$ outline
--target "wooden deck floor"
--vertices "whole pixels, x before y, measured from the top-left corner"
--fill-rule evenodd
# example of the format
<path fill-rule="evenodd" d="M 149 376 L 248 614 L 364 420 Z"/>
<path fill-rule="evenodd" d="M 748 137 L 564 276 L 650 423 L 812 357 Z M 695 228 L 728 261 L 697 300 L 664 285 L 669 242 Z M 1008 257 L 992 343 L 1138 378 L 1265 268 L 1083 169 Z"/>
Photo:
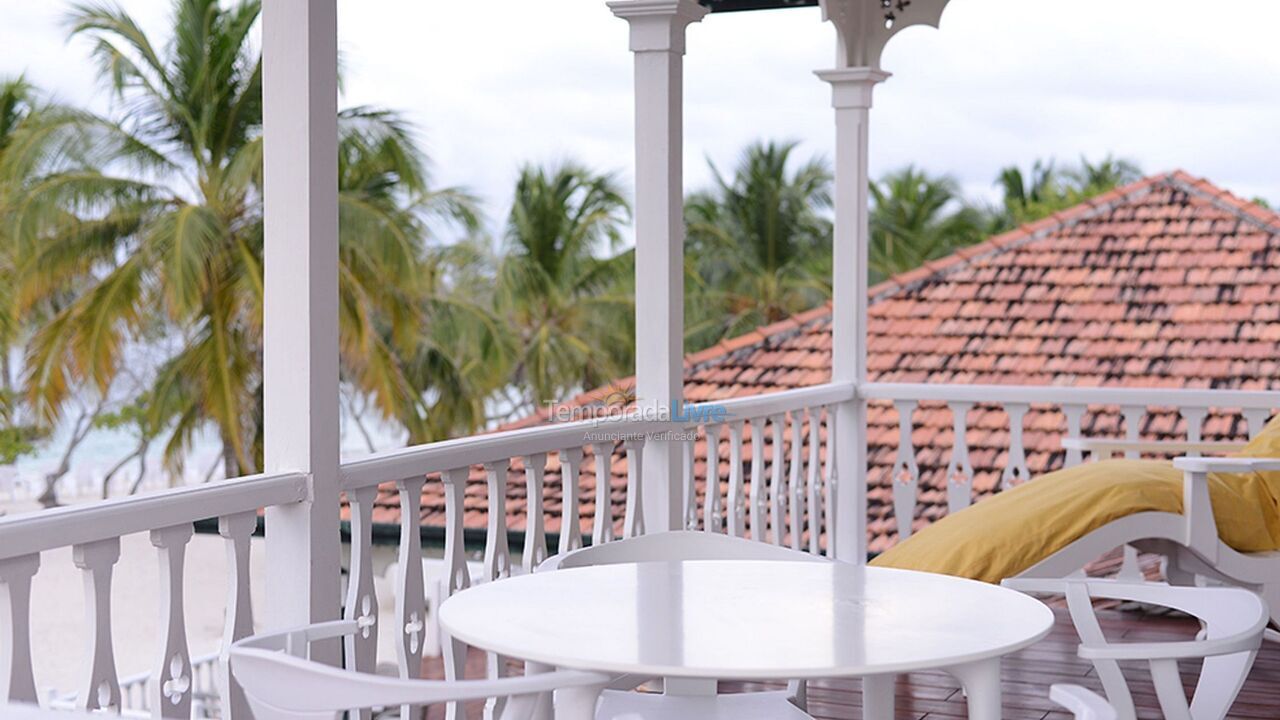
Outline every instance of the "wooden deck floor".
<path fill-rule="evenodd" d="M 1003 669 L 1005 720 L 1067 720 L 1071 718 L 1047 699 L 1049 685 L 1063 681 L 1102 690 L 1089 663 L 1076 657 L 1077 638 L 1064 611 L 1057 611 L 1058 621 L 1053 633 L 1042 642 L 1006 659 Z M 897 687 L 897 719 L 902 720 L 946 720 L 967 717 L 965 700 L 957 682 L 941 672 L 915 673 L 900 678 Z M 1280 644 L 1266 643 L 1229 717 L 1252 720 L 1280 720 Z M 1194 635 L 1195 625 L 1186 619 L 1110 610 L 1098 612 L 1105 631 L 1113 640 L 1150 641 L 1188 639 Z M 831 680 L 809 683 L 809 711 L 814 717 L 835 720 L 851 720 L 862 717 L 860 683 L 856 680 Z M 1127 671 L 1140 718 L 1162 719 L 1144 663 Z M 483 677 L 484 655 L 475 651 L 468 658 L 469 677 Z M 738 692 L 777 686 L 722 682 L 721 692 Z M 1189 692 L 1198 676 L 1198 665 L 1184 662 L 1183 677 Z M 423 664 L 428 677 L 441 677 L 442 670 L 437 658 Z M 467 719 L 482 717 L 480 705 L 468 708 Z M 443 710 L 432 707 L 428 718 L 443 717 Z"/>

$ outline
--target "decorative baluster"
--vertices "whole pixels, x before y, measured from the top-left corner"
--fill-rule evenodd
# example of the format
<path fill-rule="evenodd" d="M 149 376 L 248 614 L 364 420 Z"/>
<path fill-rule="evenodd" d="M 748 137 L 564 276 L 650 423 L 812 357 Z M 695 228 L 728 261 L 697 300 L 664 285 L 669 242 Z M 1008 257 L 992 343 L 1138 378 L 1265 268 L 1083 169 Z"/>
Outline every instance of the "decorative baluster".
<path fill-rule="evenodd" d="M 746 511 L 742 451 L 744 423 L 740 420 L 729 423 L 729 450 L 730 454 L 729 481 L 726 512 L 727 534 L 740 538 L 745 534 L 744 530 Z"/>
<path fill-rule="evenodd" d="M 785 538 L 785 515 L 786 493 L 784 485 L 784 439 L 783 415 L 776 415 L 769 418 L 772 434 L 772 458 L 770 492 L 770 519 L 771 531 L 770 540 L 776 545 L 781 545 Z"/>
<path fill-rule="evenodd" d="M 791 411 L 790 420 L 792 433 L 789 481 L 788 480 L 789 496 L 791 545 L 793 549 L 799 551 L 803 546 L 803 530 L 804 498 L 802 482 L 803 470 L 802 464 L 803 458 L 803 416 L 801 411 Z"/>
<path fill-rule="evenodd" d="M 705 481 L 704 512 L 704 532 L 718 532 L 722 531 L 721 514 L 719 471 L 719 452 L 721 425 L 705 425 L 706 447 L 706 464 L 707 468 Z"/>
<path fill-rule="evenodd" d="M 504 460 L 484 464 L 487 480 L 488 522 L 483 564 L 484 579 L 490 582 L 510 576 L 511 568 L 506 523 L 507 476 L 509 471 L 509 461 Z M 486 652 L 487 678 L 496 679 L 505 676 L 505 662 L 499 654 Z M 487 720 L 493 720 L 501 717 L 505 704 L 505 698 L 495 698 L 486 701 L 484 715 Z"/>
<path fill-rule="evenodd" d="M 38 700 L 32 667 L 30 626 L 31 582 L 39 568 L 40 558 L 37 554 L 17 557 L 0 561 L 0 703 L 7 702 L 35 704 Z"/>
<path fill-rule="evenodd" d="M 894 401 L 899 420 L 899 440 L 896 460 L 892 469 L 892 483 L 895 518 L 897 526 L 899 542 L 911 536 L 917 500 L 919 473 L 912 437 L 913 427 L 913 414 L 917 404 L 913 401 Z"/>
<path fill-rule="evenodd" d="M 118 537 L 105 540 L 73 546 L 73 563 L 83 572 L 85 595 L 86 622 L 89 641 L 89 662 L 86 676 L 77 699 L 77 708 L 83 710 L 109 710 L 118 712 L 121 707 L 121 696 L 113 648 L 111 624 L 111 583 L 113 567 L 120 557 L 120 541 Z"/>
<path fill-rule="evenodd" d="M 825 409 L 827 425 L 827 444 L 826 483 L 827 493 L 825 505 L 825 523 L 828 540 L 827 553 L 829 557 L 834 555 L 834 545 L 837 529 L 837 517 L 839 480 L 836 463 L 836 448 L 838 444 L 835 440 L 838 429 L 836 412 L 833 406 L 827 405 Z"/>
<path fill-rule="evenodd" d="M 566 448 L 560 451 L 562 497 L 561 524 L 558 548 L 558 553 L 566 553 L 582 547 L 580 511 L 579 475 L 584 453 L 581 447 Z"/>
<path fill-rule="evenodd" d="M 972 501 L 972 488 L 974 473 L 970 460 L 967 442 L 967 415 L 974 405 L 969 402 L 951 402 L 949 406 L 953 415 L 953 443 L 950 460 L 946 473 L 949 512 L 953 513 L 968 507 Z"/>
<path fill-rule="evenodd" d="M 1067 437 L 1075 439 L 1081 437 L 1082 419 L 1088 406 L 1082 405 L 1063 405 L 1062 410 L 1066 419 L 1067 427 Z M 1081 464 L 1083 460 L 1082 450 L 1075 448 L 1066 450 L 1065 461 L 1065 467 L 1071 467 Z"/>
<path fill-rule="evenodd" d="M 697 431 L 696 427 L 688 431 L 688 437 L 682 443 L 683 469 L 684 528 L 691 531 L 696 530 L 698 525 L 696 489 L 696 441 Z"/>
<path fill-rule="evenodd" d="M 509 470 L 509 461 L 485 463 L 487 483 L 488 521 L 483 566 L 484 580 L 490 581 L 510 576 L 510 558 L 506 526 L 507 477 Z"/>
<path fill-rule="evenodd" d="M 597 546 L 614 539 L 614 519 L 612 507 L 611 482 L 612 474 L 611 464 L 614 446 L 613 442 L 592 443 L 595 467 L 595 509 L 592 538 L 592 545 Z"/>
<path fill-rule="evenodd" d="M 446 512 L 445 543 L 444 555 L 446 570 L 442 599 L 469 587 L 471 582 L 465 551 L 464 524 L 464 506 L 465 490 L 470 474 L 470 467 L 450 469 L 443 474 Z M 457 681 L 465 678 L 466 645 L 447 636 L 442 638 L 442 650 L 444 657 L 444 672 L 447 680 Z M 458 720 L 464 717 L 460 703 L 454 702 L 446 705 L 446 719 Z"/>
<path fill-rule="evenodd" d="M 623 534 L 624 538 L 633 538 L 645 534 L 643 507 L 643 485 L 641 481 L 642 475 L 644 437 L 636 437 L 625 440 L 623 446 L 627 460 L 627 494 L 624 519 Z"/>
<path fill-rule="evenodd" d="M 258 517 L 256 512 L 247 512 L 218 518 L 219 535 L 225 539 L 228 573 L 228 589 L 222 641 L 218 665 L 218 680 L 223 720 L 239 720 L 252 718 L 247 701 L 239 684 L 229 672 L 229 652 L 231 645 L 253 633 L 253 617 L 250 590 L 250 559 L 251 539 L 257 527 Z"/>
<path fill-rule="evenodd" d="M 1122 409 L 1122 415 L 1124 420 L 1126 435 L 1126 439 L 1131 442 L 1140 440 L 1141 423 L 1148 409 L 1144 406 L 1124 406 Z M 1139 453 L 1135 451 L 1126 451 L 1124 456 L 1128 459 L 1138 459 Z"/>
<path fill-rule="evenodd" d="M 1186 426 L 1187 440 L 1193 443 L 1197 443 L 1202 441 L 1203 424 L 1208 414 L 1208 409 L 1204 407 L 1185 407 L 1180 409 L 1180 413 Z M 1198 456 L 1202 453 L 1196 452 L 1192 452 L 1187 455 Z"/>
<path fill-rule="evenodd" d="M 1122 551 L 1122 563 L 1116 577 L 1121 580 L 1130 582 L 1141 581 L 1143 577 L 1139 562 L 1138 551 L 1134 546 L 1124 545 Z M 1124 422 L 1127 441 L 1140 441 L 1141 423 L 1147 411 L 1147 407 L 1130 405 L 1122 407 L 1122 415 Z M 1124 455 L 1128 459 L 1135 459 L 1139 457 L 1139 453 L 1135 451 L 1126 451 Z"/>
<path fill-rule="evenodd" d="M 159 582 L 162 594 L 160 613 L 162 633 L 160 661 L 151 679 L 149 705 L 154 718 L 190 718 L 194 679 L 186 634 L 183 591 L 183 571 L 186 546 L 193 535 L 193 525 L 185 524 L 151 531 L 150 536 L 151 542 L 159 551 Z"/>
<path fill-rule="evenodd" d="M 397 481 L 401 519 L 395 612 L 398 631 L 396 645 L 399 674 L 401 678 L 414 679 L 420 677 L 426 634 L 426 614 L 421 545 L 421 498 L 426 479 L 420 477 Z M 408 719 L 420 717 L 420 708 L 402 705 L 400 717 Z"/>
<path fill-rule="evenodd" d="M 1029 404 L 1023 403 L 1008 403 L 1005 408 L 1009 419 L 1010 429 L 1010 442 L 1008 450 L 1008 462 L 1002 474 L 1001 489 L 1007 489 L 1030 479 L 1030 472 L 1027 465 L 1023 433 L 1023 429 L 1025 416 L 1029 409 Z"/>
<path fill-rule="evenodd" d="M 545 533 L 544 492 L 544 477 L 547 457 L 545 453 L 524 456 L 527 507 L 526 512 L 526 528 L 522 560 L 523 569 L 527 572 L 532 572 L 548 555 Z"/>
<path fill-rule="evenodd" d="M 347 491 L 351 512 L 350 530 L 351 538 L 351 557 L 344 619 L 357 622 L 358 631 L 344 639 L 345 666 L 357 672 L 372 673 L 376 670 L 378 635 L 377 631 L 378 605 L 374 580 L 372 549 L 372 513 L 378 490 L 376 486 Z M 351 719 L 368 720 L 372 715 L 368 708 L 350 710 Z"/>
<path fill-rule="evenodd" d="M 809 445 L 807 485 L 807 512 L 809 528 L 809 538 L 808 549 L 810 553 L 816 555 L 820 553 L 820 538 L 822 530 L 820 474 L 821 426 L 821 413 L 819 408 L 809 408 L 807 411 L 809 427 Z"/>
<path fill-rule="evenodd" d="M 1243 415 L 1246 419 L 1249 435 L 1251 439 L 1260 432 L 1267 422 L 1271 414 L 1270 409 L 1260 408 L 1247 408 L 1243 410 Z"/>
<path fill-rule="evenodd" d="M 471 579 L 465 552 L 464 521 L 465 509 L 465 490 L 470 474 L 470 467 L 452 469 L 442 474 L 444 485 L 446 509 L 446 525 L 444 558 L 446 563 L 446 585 L 443 595 L 447 597 L 471 586 Z"/>
<path fill-rule="evenodd" d="M 750 502 L 749 514 L 752 540 L 767 541 L 767 494 L 764 483 L 764 418 L 752 418 L 751 423 L 751 440 L 752 454 L 751 461 Z"/>

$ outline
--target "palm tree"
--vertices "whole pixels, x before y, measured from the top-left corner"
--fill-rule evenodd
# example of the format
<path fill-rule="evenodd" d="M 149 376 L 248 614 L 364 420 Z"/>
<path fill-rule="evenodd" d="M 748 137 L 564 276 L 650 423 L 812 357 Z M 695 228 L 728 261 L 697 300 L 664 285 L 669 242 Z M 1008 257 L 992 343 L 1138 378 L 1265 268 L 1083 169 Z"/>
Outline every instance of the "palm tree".
<path fill-rule="evenodd" d="M 757 142 L 745 148 L 731 177 L 727 178 L 712 164 L 713 188 L 690 195 L 686 202 L 687 249 L 690 296 L 686 349 L 696 350 L 760 325 L 774 322 L 819 304 L 829 293 L 831 224 L 826 212 L 831 205 L 831 171 L 823 160 L 816 158 L 791 169 L 796 142 Z"/>
<path fill-rule="evenodd" d="M 1135 163 L 1124 159 L 1118 159 L 1109 154 L 1097 163 L 1091 163 L 1085 156 L 1081 157 L 1079 166 L 1068 170 L 1065 173 L 1072 183 L 1072 191 L 1077 195 L 1076 202 L 1137 180 L 1141 177 L 1141 171 Z"/>
<path fill-rule="evenodd" d="M 87 122 L 114 154 L 113 172 L 57 176 L 34 190 L 49 196 L 82 201 L 92 213 L 84 222 L 44 244 L 29 273 L 30 295 L 38 296 L 75 281 L 86 287 L 38 332 L 27 351 L 27 394 L 47 418 L 55 418 L 72 384 L 91 383 L 105 389 L 117 371 L 123 346 L 156 321 L 181 337 L 179 350 L 161 366 L 150 398 L 151 410 L 172 428 L 165 456 L 178 463 L 198 429 L 213 422 L 221 437 L 227 476 L 253 472 L 260 464 L 261 440 L 262 205 L 261 56 L 249 40 L 260 15 L 260 0 L 247 0 L 228 6 L 215 0 L 175 0 L 171 41 L 158 47 L 128 14 L 114 4 L 76 5 L 68 20 L 72 35 L 90 38 L 101 77 L 111 87 L 123 111 L 119 122 Z M 436 213 L 473 226 L 472 199 L 458 191 L 432 191 L 425 163 L 405 123 L 392 112 L 361 107 L 343 111 L 340 118 L 340 338 L 344 377 L 369 395 L 388 418 L 421 418 L 428 388 L 408 371 L 401 355 L 419 351 L 430 301 L 440 289 L 424 282 L 428 218 Z"/>
<path fill-rule="evenodd" d="M 21 281 L 24 265 L 45 234 L 75 218 L 58 206 L 30 193 L 30 188 L 51 173 L 82 171 L 90 153 L 74 128 L 80 115 L 65 107 L 42 100 L 39 91 L 23 78 L 0 78 L 0 464 L 10 463 L 35 449 L 35 443 L 47 436 L 49 428 L 38 425 L 17 390 L 10 356 L 38 326 L 47 319 L 63 292 L 39 302 L 23 302 Z"/>
<path fill-rule="evenodd" d="M 629 220 L 631 209 L 613 175 L 595 173 L 572 161 L 549 167 L 522 167 L 504 235 L 504 253 L 498 267 L 496 304 L 512 335 L 516 355 L 510 378 L 512 387 L 527 388 L 529 394 L 511 403 L 524 409 L 564 397 L 565 393 L 602 384 L 630 372 L 634 339 L 631 313 L 634 303 L 627 287 L 631 266 L 631 253 L 617 254 L 623 225 Z"/>
<path fill-rule="evenodd" d="M 1028 178 L 1016 165 L 1002 169 L 994 184 L 1002 191 L 1004 213 L 993 222 L 992 232 L 997 232 L 1040 219 L 1119 186 L 1135 181 L 1142 175 L 1140 169 L 1131 161 L 1115 158 L 1109 154 L 1096 164 L 1082 156 L 1078 166 L 1058 170 L 1054 161 L 1035 160 Z"/>
<path fill-rule="evenodd" d="M 923 171 L 909 167 L 887 174 L 881 180 L 870 184 L 871 195 L 869 261 L 872 282 L 918 267 L 927 261 L 947 255 L 962 247 L 980 241 L 984 236 L 982 214 L 963 202 L 958 184 L 950 177 L 932 177 Z"/>
<path fill-rule="evenodd" d="M 32 123 L 32 116 L 35 111 L 35 89 L 22 78 L 0 80 L 0 410 L 3 410 L 7 425 L 12 416 L 13 386 L 10 352 L 19 338 L 21 318 L 17 310 L 16 297 L 20 242 L 13 232 L 12 219 L 15 199 L 29 179 L 29 167 L 14 167 L 19 164 L 11 159 L 9 151 Z"/>

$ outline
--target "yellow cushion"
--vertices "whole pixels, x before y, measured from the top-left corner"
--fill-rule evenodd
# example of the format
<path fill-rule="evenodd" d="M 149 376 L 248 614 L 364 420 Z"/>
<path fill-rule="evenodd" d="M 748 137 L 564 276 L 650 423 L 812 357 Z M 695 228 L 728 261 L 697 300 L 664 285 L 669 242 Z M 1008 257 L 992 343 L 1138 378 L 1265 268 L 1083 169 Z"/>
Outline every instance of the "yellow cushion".
<path fill-rule="evenodd" d="M 872 565 L 928 571 L 994 582 L 1020 573 L 1088 533 L 1116 519 L 1144 511 L 1182 512 L 1182 474 L 1167 461 L 1135 460 L 1107 460 L 1059 470 L 974 504 L 929 526 L 873 560 Z M 1220 537 L 1226 544 L 1242 552 L 1280 550 L 1280 473 L 1211 474 L 1210 493 Z M 1251 457 L 1280 457 L 1280 416 L 1276 417 L 1239 454 Z"/>

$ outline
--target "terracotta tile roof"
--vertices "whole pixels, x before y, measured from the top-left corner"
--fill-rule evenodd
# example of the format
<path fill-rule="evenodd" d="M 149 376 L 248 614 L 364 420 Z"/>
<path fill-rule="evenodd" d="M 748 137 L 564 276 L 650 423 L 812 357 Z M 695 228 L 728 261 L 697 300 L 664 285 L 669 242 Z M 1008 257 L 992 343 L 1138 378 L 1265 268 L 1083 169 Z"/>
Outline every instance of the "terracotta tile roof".
<path fill-rule="evenodd" d="M 1144 179 L 879 284 L 870 290 L 868 371 L 873 382 L 1269 389 L 1280 387 L 1280 216 L 1181 171 Z M 685 399 L 691 402 L 732 398 L 820 384 L 829 381 L 831 357 L 830 309 L 827 305 L 686 357 Z M 891 404 L 875 402 L 869 411 L 869 548 L 880 552 L 895 542 L 890 473 L 897 447 L 897 414 Z M 913 439 L 921 472 L 917 527 L 946 514 L 945 472 L 951 446 L 952 418 L 946 407 L 924 403 L 916 411 Z M 1007 457 L 1007 416 L 1000 408 L 978 406 L 970 415 L 968 442 L 978 495 L 995 492 Z M 1026 462 L 1034 475 L 1062 466 L 1065 455 L 1058 444 L 1065 423 L 1059 411 L 1033 407 L 1025 419 Z M 475 472 L 467 489 L 466 527 L 484 529 L 487 509 L 483 472 Z M 517 462 L 510 476 L 506 511 L 511 529 L 524 528 L 525 489 L 522 469 Z M 1119 412 L 1105 409 L 1085 415 L 1084 433 L 1096 436 L 1122 436 Z M 559 531 L 559 465 L 550 457 L 545 489 L 549 532 Z M 1237 417 L 1211 414 L 1204 428 L 1205 439 L 1241 439 L 1246 433 Z M 1151 413 L 1142 432 L 1152 438 L 1182 437 L 1182 422 L 1174 413 Z M 424 490 L 422 523 L 444 525 L 444 502 L 440 483 L 433 478 Z M 615 519 L 623 516 L 626 465 L 617 454 L 612 461 L 611 500 Z M 595 482 L 589 448 L 582 479 L 584 535 L 594 512 Z M 375 522 L 399 522 L 394 489 L 385 492 Z M 611 391 L 606 387 L 575 398 L 577 405 L 598 402 Z M 526 427 L 547 421 L 540 413 L 508 427 Z M 727 447 L 722 447 L 721 474 L 727 474 Z"/>

